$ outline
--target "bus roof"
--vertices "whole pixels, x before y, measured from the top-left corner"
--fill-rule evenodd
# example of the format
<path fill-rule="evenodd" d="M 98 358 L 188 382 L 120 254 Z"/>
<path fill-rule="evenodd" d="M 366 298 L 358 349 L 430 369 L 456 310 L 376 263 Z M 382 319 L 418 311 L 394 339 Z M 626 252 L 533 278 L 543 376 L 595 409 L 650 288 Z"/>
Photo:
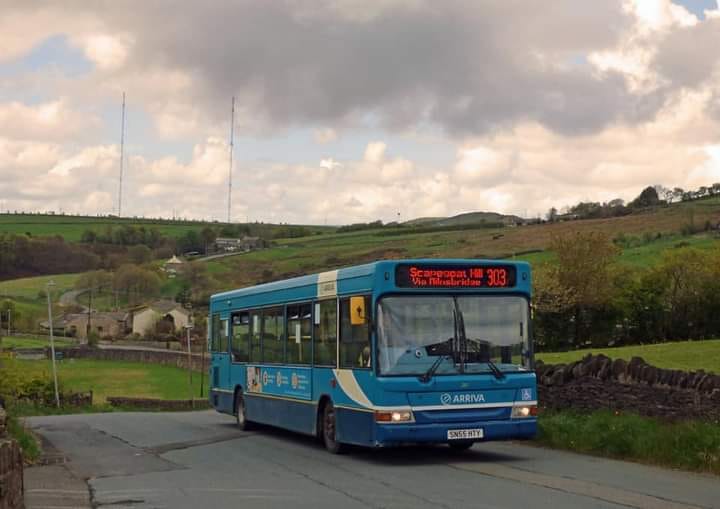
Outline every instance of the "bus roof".
<path fill-rule="evenodd" d="M 441 266 L 481 265 L 486 266 L 515 266 L 519 276 L 516 286 L 496 290 L 530 293 L 530 265 L 526 262 L 499 260 L 463 259 L 408 259 L 404 260 L 385 260 L 272 282 L 215 294 L 210 298 L 211 310 L 218 311 L 219 307 L 232 309 L 277 304 L 284 302 L 300 301 L 325 297 L 395 290 L 408 292 L 408 288 L 400 289 L 395 286 L 394 275 L 396 266 L 407 264 Z M 460 291 L 468 291 L 465 287 Z"/>

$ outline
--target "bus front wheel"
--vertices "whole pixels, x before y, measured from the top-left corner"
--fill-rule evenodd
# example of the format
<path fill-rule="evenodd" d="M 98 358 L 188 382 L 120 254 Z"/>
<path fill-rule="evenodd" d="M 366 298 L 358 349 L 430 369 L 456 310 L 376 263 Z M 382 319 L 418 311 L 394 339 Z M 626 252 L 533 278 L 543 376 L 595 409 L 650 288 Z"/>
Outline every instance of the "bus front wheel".
<path fill-rule="evenodd" d="M 249 431 L 252 427 L 252 423 L 247 420 L 246 415 L 246 410 L 242 391 L 238 390 L 235 397 L 235 410 L 237 425 L 238 428 L 243 431 Z"/>
<path fill-rule="evenodd" d="M 338 442 L 336 438 L 336 412 L 332 403 L 333 402 L 328 401 L 323 409 L 322 428 L 322 436 L 325 447 L 331 454 L 340 454 L 346 451 L 346 445 Z"/>

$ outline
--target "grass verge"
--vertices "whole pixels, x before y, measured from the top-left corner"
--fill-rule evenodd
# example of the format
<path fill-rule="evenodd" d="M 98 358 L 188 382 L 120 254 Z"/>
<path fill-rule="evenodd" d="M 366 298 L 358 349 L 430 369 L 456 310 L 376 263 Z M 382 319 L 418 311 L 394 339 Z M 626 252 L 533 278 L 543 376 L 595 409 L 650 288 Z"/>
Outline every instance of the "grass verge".
<path fill-rule="evenodd" d="M 581 359 L 591 352 L 594 356 L 601 353 L 613 359 L 620 358 L 627 360 L 634 356 L 642 357 L 645 361 L 654 366 L 667 369 L 677 369 L 687 371 L 695 371 L 701 369 L 711 372 L 720 373 L 720 340 L 705 340 L 701 341 L 694 341 L 672 342 L 655 344 L 608 348 L 595 348 L 556 353 L 536 353 L 536 358 L 548 364 L 569 363 Z"/>
<path fill-rule="evenodd" d="M 543 414 L 539 420 L 538 444 L 571 451 L 680 469 L 720 475 L 720 423 L 693 421 L 670 423 L 630 414 L 618 414 L 608 411 L 600 411 L 589 414 L 579 414 L 567 411 Z"/>
<path fill-rule="evenodd" d="M 105 404 L 107 396 L 125 396 L 167 399 L 189 399 L 190 391 L 187 371 L 174 367 L 141 363 L 71 359 L 57 363 L 59 381 L 65 391 L 83 392 L 93 390 L 93 402 L 97 405 Z M 48 377 L 52 370 L 50 361 L 16 361 L 27 377 Z M 200 391 L 201 373 L 193 372 L 192 395 L 196 398 L 201 398 Z M 208 381 L 205 376 L 202 398 L 206 396 Z"/>
<path fill-rule="evenodd" d="M 36 337 L 14 336 L 4 336 L 0 341 L 0 349 L 25 348 L 43 348 L 50 345 L 50 341 L 48 337 Z M 76 344 L 74 341 L 55 337 L 54 342 L 56 347 L 66 347 Z"/>
<path fill-rule="evenodd" d="M 31 463 L 35 462 L 40 455 L 41 451 L 40 447 L 34 435 L 13 415 L 8 416 L 7 428 L 10 436 L 16 440 L 22 449 L 25 461 Z"/>

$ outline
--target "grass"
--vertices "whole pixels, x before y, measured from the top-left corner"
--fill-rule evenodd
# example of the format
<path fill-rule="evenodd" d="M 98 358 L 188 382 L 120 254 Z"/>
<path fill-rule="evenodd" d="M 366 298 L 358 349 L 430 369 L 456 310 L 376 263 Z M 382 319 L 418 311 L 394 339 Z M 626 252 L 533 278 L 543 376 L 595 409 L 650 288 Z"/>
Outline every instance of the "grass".
<path fill-rule="evenodd" d="M 13 415 L 8 416 L 7 428 L 10 436 L 16 440 L 22 449 L 23 457 L 25 461 L 32 463 L 38 459 L 41 453 L 40 446 L 31 431 L 27 428 Z"/>
<path fill-rule="evenodd" d="M 167 399 L 189 399 L 188 371 L 173 367 L 138 363 L 88 360 L 81 359 L 77 360 L 70 359 L 58 362 L 58 377 L 63 390 L 81 392 L 92 390 L 94 405 L 104 405 L 108 396 L 120 396 Z M 27 376 L 46 375 L 52 371 L 50 361 L 18 361 Z M 199 391 L 201 374 L 194 371 L 192 393 L 196 398 L 201 397 Z M 207 396 L 207 378 L 205 384 L 203 397 Z"/>
<path fill-rule="evenodd" d="M 0 349 L 23 348 L 43 348 L 50 345 L 49 337 L 36 337 L 14 336 L 6 336 L 1 338 L 0 343 Z M 59 338 L 55 338 L 54 342 L 56 347 L 62 347 L 74 345 L 76 343 L 70 340 Z"/>
<path fill-rule="evenodd" d="M 670 423 L 630 414 L 618 414 L 608 411 L 600 411 L 584 415 L 565 411 L 543 414 L 539 420 L 539 433 L 537 441 L 542 445 L 583 453 L 694 471 L 720 474 L 720 423 L 693 421 Z"/>
<path fill-rule="evenodd" d="M 76 282 L 81 274 L 58 274 L 60 275 L 42 276 L 17 279 L 0 282 L 0 299 L 4 297 L 11 297 L 19 299 L 28 299 L 33 300 L 38 299 L 40 292 L 44 292 L 48 282 L 53 281 L 55 284 L 51 292 L 56 296 L 73 289 Z"/>
<path fill-rule="evenodd" d="M 150 229 L 156 229 L 161 233 L 169 237 L 178 238 L 192 230 L 197 231 L 207 226 L 216 227 L 225 223 L 202 221 L 192 221 L 161 219 L 131 218 L 120 218 L 43 214 L 2 214 L 0 216 L 0 233 L 27 234 L 34 236 L 48 236 L 61 235 L 66 241 L 75 242 L 80 241 L 83 233 L 89 229 L 98 232 L 104 232 L 110 226 L 130 225 Z M 314 226 L 307 226 L 311 233 L 327 231 L 333 231 L 334 227 Z M 266 225 L 270 230 L 282 227 L 278 225 Z"/>
<path fill-rule="evenodd" d="M 589 354 L 597 355 L 601 353 L 612 358 L 620 358 L 628 360 L 635 355 L 641 357 L 648 363 L 660 368 L 694 371 L 701 369 L 711 372 L 720 373 L 720 340 L 705 340 L 701 341 L 689 341 L 607 348 L 587 349 L 556 353 L 536 353 L 536 358 L 548 364 L 569 363 L 580 359 Z"/>

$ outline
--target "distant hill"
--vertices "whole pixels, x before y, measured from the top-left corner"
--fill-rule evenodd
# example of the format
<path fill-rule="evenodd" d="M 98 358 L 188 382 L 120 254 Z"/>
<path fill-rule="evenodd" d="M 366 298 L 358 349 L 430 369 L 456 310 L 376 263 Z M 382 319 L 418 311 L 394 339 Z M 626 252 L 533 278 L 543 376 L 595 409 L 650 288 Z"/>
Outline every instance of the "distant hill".
<path fill-rule="evenodd" d="M 409 226 L 439 226 L 437 227 L 468 225 L 482 223 L 492 223 L 515 224 L 522 223 L 524 220 L 518 216 L 512 215 L 508 215 L 492 212 L 479 211 L 464 213 L 449 217 L 427 217 L 419 218 L 408 221 L 402 224 Z"/>
<path fill-rule="evenodd" d="M 67 242 L 79 242 L 82 235 L 86 230 L 92 230 L 99 234 L 108 228 L 127 225 L 149 229 L 156 229 L 161 233 L 170 237 L 178 238 L 184 235 L 189 231 L 198 231 L 207 226 L 214 228 L 221 228 L 229 223 L 214 221 L 130 217 L 100 216 L 82 216 L 58 214 L 20 214 L 0 213 L 0 233 L 23 234 L 29 234 L 34 237 L 61 235 Z M 279 231 L 289 225 L 277 225 L 268 223 L 256 228 L 270 232 L 270 237 L 275 231 Z M 309 233 L 314 234 L 320 232 L 334 231 L 335 227 L 315 226 L 308 226 Z"/>

